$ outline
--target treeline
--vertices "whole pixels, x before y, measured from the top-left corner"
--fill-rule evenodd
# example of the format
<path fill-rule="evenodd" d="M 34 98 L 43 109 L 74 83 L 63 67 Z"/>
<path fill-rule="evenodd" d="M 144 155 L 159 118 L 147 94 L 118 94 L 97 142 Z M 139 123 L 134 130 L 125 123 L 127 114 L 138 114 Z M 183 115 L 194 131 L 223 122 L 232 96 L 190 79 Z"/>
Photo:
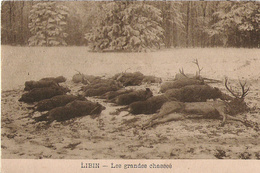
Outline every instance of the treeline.
<path fill-rule="evenodd" d="M 2 44 L 13 45 L 45 45 L 49 46 L 58 45 L 91 45 L 96 48 L 135 49 L 145 47 L 199 47 L 216 47 L 220 46 L 229 47 L 259 47 L 260 6 L 259 2 L 250 1 L 246 2 L 239 2 L 207 1 L 203 2 L 197 1 L 176 2 L 168 1 L 148 1 L 136 2 L 130 1 L 122 2 L 97 2 L 89 1 L 69 2 L 65 1 L 55 2 L 11 1 L 2 1 L 1 20 L 1 40 Z"/>

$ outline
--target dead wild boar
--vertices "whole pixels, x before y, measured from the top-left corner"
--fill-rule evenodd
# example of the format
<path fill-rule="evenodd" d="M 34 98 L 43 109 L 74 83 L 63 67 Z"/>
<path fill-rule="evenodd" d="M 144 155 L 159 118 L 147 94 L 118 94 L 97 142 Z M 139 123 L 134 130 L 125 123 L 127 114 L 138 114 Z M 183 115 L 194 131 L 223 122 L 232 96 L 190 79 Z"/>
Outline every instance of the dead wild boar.
<path fill-rule="evenodd" d="M 172 100 L 172 98 L 182 102 L 204 102 L 208 100 L 209 99 L 213 99 L 222 98 L 223 94 L 224 95 L 218 88 L 214 87 L 214 88 L 208 85 L 189 85 L 178 89 L 170 89 L 165 92 L 165 96 L 171 100 Z"/>
<path fill-rule="evenodd" d="M 24 91 L 29 91 L 35 88 L 41 88 L 54 86 L 58 86 L 58 84 L 56 82 L 52 81 L 45 80 L 42 80 L 38 81 L 27 81 L 25 82 L 25 86 Z"/>
<path fill-rule="evenodd" d="M 84 96 L 88 97 L 95 96 L 99 96 L 104 94 L 110 91 L 115 91 L 119 89 L 118 87 L 114 86 L 108 86 L 104 87 L 100 87 L 96 89 L 95 88 L 86 90 L 84 93 Z"/>
<path fill-rule="evenodd" d="M 140 72 L 136 72 L 132 73 L 119 73 L 115 75 L 112 77 L 113 79 L 118 81 L 122 83 L 124 87 L 125 86 L 134 86 L 141 85 L 142 83 L 143 78 L 144 80 L 144 75 Z"/>
<path fill-rule="evenodd" d="M 30 103 L 43 100 L 46 99 L 48 99 L 58 95 L 63 95 L 70 91 L 69 89 L 59 86 L 57 87 L 51 87 L 39 88 L 35 88 L 30 91 L 27 93 L 23 94 L 21 98 L 18 100 L 26 103 Z"/>
<path fill-rule="evenodd" d="M 121 88 L 123 89 L 120 89 L 116 91 L 111 91 L 107 92 L 98 98 L 102 99 L 106 99 L 112 101 L 118 96 L 123 94 L 127 94 L 132 92 L 135 90 L 131 89 L 127 89 Z"/>
<path fill-rule="evenodd" d="M 152 92 L 149 88 L 144 89 L 146 90 L 139 90 L 135 91 L 125 94 L 119 95 L 115 100 L 116 104 L 121 105 L 128 105 L 134 102 L 138 101 L 142 101 L 146 100 L 151 97 L 152 97 L 153 93 Z"/>
<path fill-rule="evenodd" d="M 66 78 L 63 76 L 60 76 L 56 77 L 49 77 L 40 79 L 40 81 L 52 81 L 57 83 L 61 83 L 66 81 Z"/>
<path fill-rule="evenodd" d="M 140 114 L 152 114 L 157 112 L 165 102 L 170 101 L 163 95 L 158 95 L 160 96 L 155 96 L 151 97 L 144 101 L 140 101 L 134 102 L 129 105 L 129 111 L 130 113 L 135 115 Z"/>
<path fill-rule="evenodd" d="M 42 115 L 42 116 L 34 118 L 36 122 L 43 121 L 47 121 L 47 123 L 50 123 L 56 120 L 58 122 L 60 122 L 68 120 L 73 118 L 80 117 L 87 115 L 97 115 L 101 113 L 105 108 L 105 107 L 98 103 L 96 103 L 89 101 L 84 101 L 76 100 L 74 101 L 73 101 L 64 106 L 58 107 L 51 110 L 47 113 Z"/>
<path fill-rule="evenodd" d="M 167 82 L 166 82 L 161 85 L 160 92 L 164 93 L 165 92 L 170 89 L 174 89 L 181 88 L 188 85 L 204 85 L 204 82 L 201 80 L 186 78 L 178 80 L 175 81 Z"/>
<path fill-rule="evenodd" d="M 64 106 L 69 103 L 75 100 L 84 100 L 82 101 L 86 100 L 85 98 L 81 96 L 67 95 L 57 95 L 59 96 L 55 96 L 49 99 L 45 99 L 40 101 L 40 102 L 37 103 L 35 111 L 40 111 L 40 112 L 44 111 L 48 111 L 52 109 L 57 107 Z"/>

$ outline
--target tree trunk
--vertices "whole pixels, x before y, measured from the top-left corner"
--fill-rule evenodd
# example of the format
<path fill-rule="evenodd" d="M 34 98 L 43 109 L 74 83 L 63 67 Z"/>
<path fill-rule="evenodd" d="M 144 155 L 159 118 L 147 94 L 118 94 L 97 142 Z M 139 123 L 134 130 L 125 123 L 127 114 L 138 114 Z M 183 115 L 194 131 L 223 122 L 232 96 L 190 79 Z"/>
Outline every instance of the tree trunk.
<path fill-rule="evenodd" d="M 191 0 L 190 4 L 190 8 L 191 12 L 190 11 L 191 19 L 191 39 L 192 47 L 196 47 L 193 45 L 195 44 L 194 41 L 194 31 L 195 33 L 194 26 L 194 14 L 193 7 L 193 3 Z"/>
<path fill-rule="evenodd" d="M 206 16 L 207 4 L 208 6 L 207 1 L 206 1 L 204 2 L 203 3 L 203 18 L 204 22 L 206 20 Z M 202 31 L 201 36 L 201 47 L 205 47 L 206 41 L 205 35 Z"/>
<path fill-rule="evenodd" d="M 192 2 L 187 2 L 187 16 L 186 31 L 186 47 L 189 47 L 189 27 L 190 13 L 190 3 Z"/>
<path fill-rule="evenodd" d="M 9 35 L 9 44 L 12 44 L 13 40 L 13 33 L 12 18 L 12 13 L 13 9 L 12 5 L 13 7 L 12 3 L 14 2 L 9 2 L 9 28 L 10 26 L 9 30 L 10 28 L 9 32 L 10 31 L 8 35 Z"/>
<path fill-rule="evenodd" d="M 24 3 L 24 1 L 21 1 L 21 7 L 20 20 L 21 20 L 20 23 L 20 36 L 21 34 L 20 43 L 21 45 L 24 44 L 24 37 L 23 22 L 24 18 L 23 17 L 24 13 L 23 15 Z"/>

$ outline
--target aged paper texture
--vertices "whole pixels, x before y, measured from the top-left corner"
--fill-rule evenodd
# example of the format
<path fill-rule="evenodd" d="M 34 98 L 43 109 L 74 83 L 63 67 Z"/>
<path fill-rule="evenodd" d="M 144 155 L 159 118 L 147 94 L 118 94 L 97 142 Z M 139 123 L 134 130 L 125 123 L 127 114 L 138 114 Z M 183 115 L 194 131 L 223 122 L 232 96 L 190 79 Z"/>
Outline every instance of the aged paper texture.
<path fill-rule="evenodd" d="M 53 2 L 11 1 L 3 1 L 1 8 L 1 158 L 1 168 L 3 173 L 23 172 L 141 172 L 227 172 L 231 173 L 248 172 L 258 172 L 260 168 L 260 134 L 259 130 L 260 116 L 260 70 L 259 28 L 259 4 L 255 2 L 227 2 L 213 1 L 209 2 L 189 1 L 126 2 L 62 1 Z"/>

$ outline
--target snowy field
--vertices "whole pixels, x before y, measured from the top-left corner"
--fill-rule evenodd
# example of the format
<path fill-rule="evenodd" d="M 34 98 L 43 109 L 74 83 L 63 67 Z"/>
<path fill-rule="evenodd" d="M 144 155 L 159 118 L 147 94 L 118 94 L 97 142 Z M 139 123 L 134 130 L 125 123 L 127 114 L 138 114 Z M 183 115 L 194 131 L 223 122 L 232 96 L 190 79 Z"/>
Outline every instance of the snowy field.
<path fill-rule="evenodd" d="M 78 71 L 82 73 L 108 77 L 120 72 L 132 72 L 139 71 L 146 75 L 154 75 L 160 77 L 164 80 L 172 79 L 182 67 L 186 73 L 196 73 L 197 67 L 191 62 L 197 58 L 202 69 L 201 76 L 221 80 L 226 76 L 233 81 L 235 86 L 238 79 L 246 80 L 251 89 L 245 101 L 252 110 L 248 113 L 239 116 L 260 123 L 260 49 L 226 49 L 222 48 L 190 49 L 170 49 L 153 52 L 141 53 L 97 53 L 89 52 L 87 47 L 40 48 L 1 46 L 2 77 L 1 121 L 2 158 L 27 158 L 78 159 L 82 158 L 89 159 L 214 159 L 218 158 L 229 159 L 260 159 L 260 132 L 244 126 L 237 122 L 228 123 L 223 127 L 219 127 L 220 120 L 186 120 L 166 123 L 146 130 L 141 130 L 140 125 L 152 115 L 123 116 L 128 112 L 123 112 L 117 116 L 109 114 L 117 108 L 99 100 L 106 108 L 98 118 L 93 119 L 88 116 L 82 117 L 70 122 L 63 124 L 55 122 L 46 130 L 40 129 L 41 124 L 33 124 L 31 119 L 25 118 L 31 110 L 27 109 L 28 104 L 17 102 L 23 92 L 24 82 L 28 80 L 38 80 L 44 77 L 58 76 L 63 75 L 68 79 L 64 85 L 68 86 L 74 95 L 82 85 L 72 83 L 71 78 Z M 150 87 L 153 92 L 158 92 L 159 85 L 147 85 L 142 87 Z M 220 83 L 215 85 L 225 92 L 224 84 Z"/>

